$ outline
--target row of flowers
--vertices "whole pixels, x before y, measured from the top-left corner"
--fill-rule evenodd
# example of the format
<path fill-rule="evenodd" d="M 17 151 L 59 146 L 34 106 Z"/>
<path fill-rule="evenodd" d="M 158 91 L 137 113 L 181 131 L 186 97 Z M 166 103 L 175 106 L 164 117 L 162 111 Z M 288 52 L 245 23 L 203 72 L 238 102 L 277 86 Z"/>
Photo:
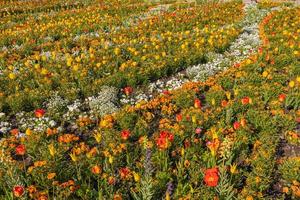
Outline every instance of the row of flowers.
<path fill-rule="evenodd" d="M 76 119 L 76 127 L 69 126 L 68 121 L 61 120 L 61 124 L 45 127 L 45 131 L 35 130 L 25 127 L 23 131 L 16 127 L 9 132 L 1 142 L 0 193 L 5 197 L 11 196 L 36 199 L 72 199 L 76 198 L 89 199 L 204 199 L 232 199 L 236 197 L 242 199 L 271 198 L 299 198 L 299 157 L 289 156 L 278 159 L 279 138 L 284 137 L 290 144 L 299 145 L 299 128 L 300 108 L 299 37 L 298 37 L 300 21 L 299 8 L 276 11 L 264 18 L 260 26 L 260 34 L 263 44 L 256 53 L 225 71 L 210 78 L 205 82 L 189 82 L 177 90 L 165 92 L 158 97 L 148 102 L 140 102 L 133 106 L 129 106 L 114 114 L 104 116 L 100 119 L 82 116 Z M 45 120 L 48 110 L 39 109 L 34 112 L 37 124 Z M 285 185 L 279 189 L 274 189 L 276 179 Z M 128 88 L 124 92 L 130 94 L 132 89 Z"/>
<path fill-rule="evenodd" d="M 244 7 L 246 14 L 244 19 L 240 23 L 242 30 L 241 34 L 231 43 L 229 48 L 224 52 L 222 54 L 214 52 L 210 52 L 206 55 L 208 62 L 204 64 L 200 64 L 192 66 L 187 67 L 185 71 L 182 71 L 171 76 L 167 78 L 163 78 L 151 83 L 146 87 L 137 88 L 129 94 L 125 92 L 129 88 L 124 88 L 124 93 L 120 100 L 122 104 L 135 104 L 141 101 L 146 101 L 152 98 L 157 94 L 161 93 L 168 90 L 172 90 L 181 87 L 185 83 L 191 81 L 204 81 L 210 76 L 220 71 L 225 70 L 229 66 L 241 61 L 246 58 L 249 54 L 253 53 L 260 43 L 258 32 L 258 24 L 261 20 L 268 12 L 267 10 L 263 9 L 258 9 L 256 4 L 249 4 Z"/>
<path fill-rule="evenodd" d="M 240 1 L 189 7 L 177 4 L 170 6 L 169 10 L 159 15 L 141 20 L 134 26 L 127 26 L 120 24 L 119 18 L 111 20 L 118 13 L 134 12 L 127 7 L 109 10 L 94 14 L 90 12 L 81 14 L 89 17 L 62 19 L 55 23 L 51 21 L 33 32 L 38 32 L 31 37 L 44 38 L 42 33 L 62 35 L 62 39 L 55 42 L 48 42 L 34 54 L 25 53 L 30 47 L 30 39 L 24 51 L 6 52 L 2 57 L 2 62 L 4 67 L 0 76 L 1 88 L 1 110 L 11 111 L 29 110 L 40 106 L 43 101 L 52 95 L 51 91 L 58 91 L 59 95 L 69 100 L 91 96 L 99 92 L 100 85 L 110 85 L 119 88 L 129 85 L 134 86 L 145 83 L 166 76 L 193 64 L 205 61 L 205 53 L 212 51 L 223 51 L 239 34 L 240 30 L 235 24 L 241 20 L 243 16 L 242 5 Z M 88 32 L 93 32 L 99 28 L 97 37 L 84 37 L 73 41 L 74 32 L 89 27 Z M 26 41 L 26 36 L 19 38 Z M 41 55 L 44 48 L 48 49 Z M 66 26 L 75 28 L 69 30 Z M 224 27 L 222 26 L 232 24 L 231 26 Z M 113 10 L 113 14 L 107 14 Z M 34 52 L 34 48 L 28 52 Z M 110 26 L 110 22 L 115 25 Z M 100 16 L 108 16 L 103 18 Z"/>

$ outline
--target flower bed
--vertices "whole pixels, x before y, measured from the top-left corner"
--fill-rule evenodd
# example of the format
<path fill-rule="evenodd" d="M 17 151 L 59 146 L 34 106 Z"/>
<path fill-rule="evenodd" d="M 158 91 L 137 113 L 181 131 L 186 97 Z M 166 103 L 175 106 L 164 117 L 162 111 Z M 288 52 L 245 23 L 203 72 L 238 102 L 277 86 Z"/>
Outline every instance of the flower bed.
<path fill-rule="evenodd" d="M 134 86 L 169 75 L 182 69 L 189 65 L 205 61 L 205 53 L 211 51 L 223 52 L 239 33 L 239 29 L 234 25 L 243 18 L 242 4 L 238 1 L 229 3 L 211 4 L 200 6 L 187 7 L 183 5 L 172 5 L 167 12 L 139 21 L 133 26 L 127 26 L 121 19 L 122 13 L 133 12 L 129 7 L 118 7 L 106 8 L 101 7 L 91 8 L 91 12 L 85 13 L 83 8 L 75 12 L 80 19 L 73 19 L 74 13 L 68 11 L 66 16 L 58 17 L 56 23 L 46 17 L 46 23 L 39 24 L 33 29 L 21 28 L 20 32 L 16 30 L 9 34 L 5 32 L 2 42 L 6 41 L 11 42 L 22 32 L 25 37 L 18 37 L 15 42 L 19 45 L 24 44 L 20 50 L 18 45 L 11 51 L 4 51 L 1 55 L 1 71 L 0 78 L 1 110 L 7 112 L 25 110 L 29 111 L 41 106 L 42 102 L 54 94 L 50 91 L 58 92 L 62 96 L 69 100 L 91 96 L 98 93 L 100 86 L 106 85 L 115 86 L 119 88 L 129 85 Z M 219 28 L 229 24 L 234 24 L 226 28 Z M 113 19 L 117 14 L 121 14 L 119 18 Z M 75 36 L 78 31 L 81 35 L 79 37 Z"/>

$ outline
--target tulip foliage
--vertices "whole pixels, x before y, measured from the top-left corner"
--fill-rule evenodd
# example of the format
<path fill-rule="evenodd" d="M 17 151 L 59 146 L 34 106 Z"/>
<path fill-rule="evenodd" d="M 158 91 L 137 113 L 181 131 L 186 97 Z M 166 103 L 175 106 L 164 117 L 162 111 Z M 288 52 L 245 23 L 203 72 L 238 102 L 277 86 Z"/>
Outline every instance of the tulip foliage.
<path fill-rule="evenodd" d="M 39 199 L 217 199 L 298 199 L 300 195 L 300 171 L 299 152 L 286 150 L 299 148 L 300 100 L 300 8 L 290 8 L 284 7 L 269 13 L 259 24 L 261 47 L 246 59 L 211 77 L 206 82 L 189 82 L 175 90 L 165 92 L 149 101 L 142 101 L 133 106 L 125 106 L 117 112 L 98 118 L 82 113 L 69 121 L 63 119 L 57 120 L 57 124 L 45 123 L 51 115 L 37 103 L 34 112 L 28 113 L 34 118 L 39 128 L 16 126 L 0 141 L 0 199 L 10 198 Z M 57 55 L 60 59 L 44 58 L 37 55 L 23 54 L 14 59 L 3 59 L 14 66 L 4 70 L 4 75 L 15 74 L 1 79 L 6 84 L 0 87 L 3 91 L 3 109 L 8 109 L 10 99 L 19 97 L 22 91 L 7 88 L 13 84 L 17 87 L 30 87 L 26 81 L 30 79 L 35 87 L 24 91 L 30 93 L 36 91 L 30 98 L 49 90 L 45 85 L 58 84 L 57 90 L 61 92 L 77 92 L 78 87 L 84 95 L 89 94 L 86 90 L 87 85 L 92 92 L 101 84 L 121 84 L 125 96 L 130 96 L 134 90 L 134 84 L 141 84 L 143 77 L 152 78 L 168 74 L 166 69 L 177 70 L 201 58 L 204 51 L 209 50 L 219 51 L 231 41 L 239 31 L 232 27 L 226 30 L 219 27 L 240 21 L 242 2 L 228 2 L 213 5 L 209 4 L 198 7 L 174 4 L 173 11 L 160 16 L 144 20 L 131 27 L 107 26 L 109 34 L 99 33 L 103 39 L 95 38 L 91 42 L 87 37 L 74 46 L 81 45 L 76 56 L 70 53 L 64 43 L 70 35 L 66 34 L 56 45 L 48 47 L 61 50 Z M 23 68 L 24 76 L 13 68 L 28 60 L 29 65 Z M 62 84 L 71 84 L 71 79 L 78 85 L 69 87 L 67 91 Z M 107 17 L 105 23 L 114 23 L 107 12 L 103 17 Z M 42 75 L 43 68 L 48 72 Z M 133 5 L 131 0 L 126 5 Z M 49 84 L 42 83 L 47 80 Z"/>

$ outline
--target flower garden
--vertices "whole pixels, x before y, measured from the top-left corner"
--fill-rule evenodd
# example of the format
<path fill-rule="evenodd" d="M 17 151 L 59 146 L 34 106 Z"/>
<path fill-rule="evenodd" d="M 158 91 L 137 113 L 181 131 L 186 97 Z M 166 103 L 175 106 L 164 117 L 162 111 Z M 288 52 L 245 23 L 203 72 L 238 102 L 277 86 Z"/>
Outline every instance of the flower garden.
<path fill-rule="evenodd" d="M 158 199 L 221 199 L 300 199 L 300 8 L 293 3 L 264 1 L 257 3 L 246 4 L 241 1 L 199 1 L 188 3 L 179 1 L 105 0 L 73 1 L 65 0 L 15 1 L 0 2 L 0 199 L 112 199 L 116 200 L 127 199 L 143 200 Z"/>

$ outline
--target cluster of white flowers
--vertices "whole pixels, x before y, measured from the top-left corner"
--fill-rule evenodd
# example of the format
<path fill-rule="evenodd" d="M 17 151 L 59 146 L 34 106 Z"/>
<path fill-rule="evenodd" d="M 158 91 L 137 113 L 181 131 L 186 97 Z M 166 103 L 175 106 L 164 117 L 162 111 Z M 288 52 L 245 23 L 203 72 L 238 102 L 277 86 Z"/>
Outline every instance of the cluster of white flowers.
<path fill-rule="evenodd" d="M 5 113 L 1 113 L 0 111 L 0 137 L 1 139 L 1 135 L 6 133 L 10 130 L 11 124 L 9 122 L 5 121 L 5 115 L 6 117 Z"/>
<path fill-rule="evenodd" d="M 51 116 L 57 114 L 57 113 L 61 113 L 62 111 L 66 110 L 68 102 L 68 101 L 64 99 L 56 93 L 56 94 L 52 96 L 46 104 L 47 112 L 50 113 Z"/>
<path fill-rule="evenodd" d="M 117 94 L 118 96 L 118 91 L 117 89 L 113 87 L 103 86 L 98 94 L 98 96 L 89 97 L 84 101 L 87 102 L 87 103 L 92 114 L 98 116 L 103 116 L 107 114 L 110 114 L 117 111 L 118 110 L 117 103 L 118 99 Z"/>
<path fill-rule="evenodd" d="M 53 120 L 48 117 L 42 117 L 40 118 L 29 116 L 24 112 L 20 112 L 16 114 L 16 120 L 15 125 L 17 125 L 20 129 L 21 130 L 25 130 L 29 128 L 31 130 L 35 132 L 44 132 L 49 128 L 55 127 L 57 123 Z"/>
<path fill-rule="evenodd" d="M 68 105 L 67 108 L 68 109 L 66 113 L 63 114 L 63 118 L 69 121 L 74 120 L 75 120 L 77 116 L 81 113 L 81 110 L 82 104 L 80 100 L 75 100 L 72 104 Z"/>

